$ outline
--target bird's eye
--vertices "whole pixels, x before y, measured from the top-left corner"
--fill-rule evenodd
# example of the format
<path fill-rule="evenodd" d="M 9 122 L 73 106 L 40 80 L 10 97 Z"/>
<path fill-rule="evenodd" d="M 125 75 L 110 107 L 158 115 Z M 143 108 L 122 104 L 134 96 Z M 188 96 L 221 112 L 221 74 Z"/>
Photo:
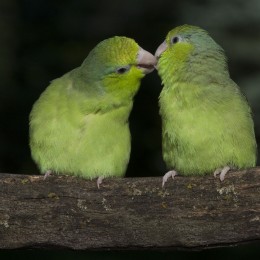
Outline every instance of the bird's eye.
<path fill-rule="evenodd" d="M 180 40 L 181 39 L 177 36 L 174 36 L 171 40 L 172 44 L 175 44 L 179 42 Z"/>
<path fill-rule="evenodd" d="M 130 66 L 122 66 L 124 67 L 120 67 L 116 69 L 116 73 L 121 74 L 123 74 L 127 72 L 130 68 Z"/>

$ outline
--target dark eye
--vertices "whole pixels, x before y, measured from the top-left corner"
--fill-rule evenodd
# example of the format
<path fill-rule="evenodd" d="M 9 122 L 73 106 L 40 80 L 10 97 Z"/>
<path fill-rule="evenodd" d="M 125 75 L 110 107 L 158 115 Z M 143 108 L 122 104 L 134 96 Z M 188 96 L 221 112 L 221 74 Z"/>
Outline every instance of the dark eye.
<path fill-rule="evenodd" d="M 130 68 L 130 66 L 122 66 L 124 67 L 120 67 L 116 69 L 116 72 L 119 74 L 123 74 L 127 72 Z"/>
<path fill-rule="evenodd" d="M 181 39 L 177 36 L 174 36 L 171 41 L 173 45 L 174 44 L 175 44 L 179 42 L 180 40 Z"/>

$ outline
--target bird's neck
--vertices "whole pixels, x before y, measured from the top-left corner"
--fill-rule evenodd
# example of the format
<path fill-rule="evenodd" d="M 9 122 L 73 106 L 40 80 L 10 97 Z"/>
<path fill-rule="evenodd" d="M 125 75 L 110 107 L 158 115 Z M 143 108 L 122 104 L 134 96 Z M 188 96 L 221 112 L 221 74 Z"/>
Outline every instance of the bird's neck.
<path fill-rule="evenodd" d="M 74 70 L 66 74 L 62 77 L 66 82 L 66 96 L 69 100 L 73 96 L 77 104 L 84 110 L 89 110 L 90 105 L 95 112 L 103 114 L 115 110 L 122 111 L 119 113 L 125 114 L 125 111 L 130 111 L 132 107 L 133 103 L 133 95 L 129 94 L 126 91 L 126 96 L 118 95 L 112 91 L 108 92 L 104 87 L 102 81 L 98 80 L 94 80 L 90 77 L 84 77 L 79 69 L 74 69 Z M 61 87 L 63 88 L 64 83 Z"/>
<path fill-rule="evenodd" d="M 159 68 L 159 75 L 161 76 L 164 87 L 168 88 L 168 87 L 172 88 L 178 83 L 186 83 L 200 85 L 204 85 L 208 83 L 222 83 L 218 81 L 224 81 L 229 79 L 229 74 L 226 61 L 225 56 L 217 51 L 212 51 L 208 50 L 204 52 L 195 53 L 186 59 L 181 61 L 175 60 L 161 65 L 164 65 Z"/>

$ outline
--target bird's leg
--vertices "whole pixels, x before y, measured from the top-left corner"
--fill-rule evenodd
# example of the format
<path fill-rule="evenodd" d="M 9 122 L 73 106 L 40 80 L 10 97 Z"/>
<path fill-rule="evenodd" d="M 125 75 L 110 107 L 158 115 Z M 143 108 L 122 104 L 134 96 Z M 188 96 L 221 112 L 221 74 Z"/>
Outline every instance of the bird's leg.
<path fill-rule="evenodd" d="M 224 166 L 226 167 L 216 169 L 214 173 L 214 176 L 216 179 L 217 175 L 221 175 L 219 176 L 220 180 L 220 181 L 224 181 L 225 177 L 225 176 L 227 173 L 231 168 L 228 166 Z"/>
<path fill-rule="evenodd" d="M 43 176 L 44 181 L 50 174 L 51 176 L 52 171 L 51 170 L 47 170 L 45 173 L 44 178 Z"/>
<path fill-rule="evenodd" d="M 98 189 L 99 189 L 102 182 L 104 178 L 105 177 L 99 176 L 101 177 L 98 177 L 97 181 L 97 185 Z"/>
<path fill-rule="evenodd" d="M 174 178 L 177 174 L 178 173 L 174 170 L 170 170 L 172 171 L 168 171 L 163 177 L 162 186 L 163 188 L 166 182 L 167 182 L 168 178 L 172 177 L 173 180 Z"/>

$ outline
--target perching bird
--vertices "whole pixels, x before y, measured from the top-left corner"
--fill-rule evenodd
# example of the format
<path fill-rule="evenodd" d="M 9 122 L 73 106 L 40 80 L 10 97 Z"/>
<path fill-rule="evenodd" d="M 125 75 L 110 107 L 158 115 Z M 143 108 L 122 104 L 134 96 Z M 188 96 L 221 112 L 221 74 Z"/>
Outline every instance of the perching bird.
<path fill-rule="evenodd" d="M 100 42 L 89 54 L 81 66 L 54 80 L 50 84 L 35 103 L 30 114 L 30 145 L 32 157 L 42 173 L 62 173 L 70 175 L 75 175 L 90 179 L 98 177 L 97 183 L 98 188 L 104 177 L 113 176 L 123 176 L 129 163 L 131 137 L 129 130 L 128 118 L 132 108 L 134 97 L 139 88 L 141 79 L 148 73 L 153 71 L 156 60 L 154 56 L 140 47 L 133 39 L 117 36 Z"/>
<path fill-rule="evenodd" d="M 158 60 L 157 69 L 162 81 L 163 87 L 159 98 L 160 112 L 162 119 L 162 134 L 163 156 L 165 162 L 170 171 L 163 176 L 163 186 L 169 177 L 173 178 L 178 173 L 185 175 L 203 175 L 215 172 L 214 176 L 220 173 L 220 180 L 223 181 L 226 173 L 231 169 L 242 169 L 256 166 L 256 144 L 253 121 L 250 108 L 245 98 L 236 84 L 230 77 L 224 52 L 222 48 L 211 38 L 205 30 L 194 26 L 184 25 L 175 28 L 169 32 L 165 40 L 158 48 L 155 54 Z"/>

